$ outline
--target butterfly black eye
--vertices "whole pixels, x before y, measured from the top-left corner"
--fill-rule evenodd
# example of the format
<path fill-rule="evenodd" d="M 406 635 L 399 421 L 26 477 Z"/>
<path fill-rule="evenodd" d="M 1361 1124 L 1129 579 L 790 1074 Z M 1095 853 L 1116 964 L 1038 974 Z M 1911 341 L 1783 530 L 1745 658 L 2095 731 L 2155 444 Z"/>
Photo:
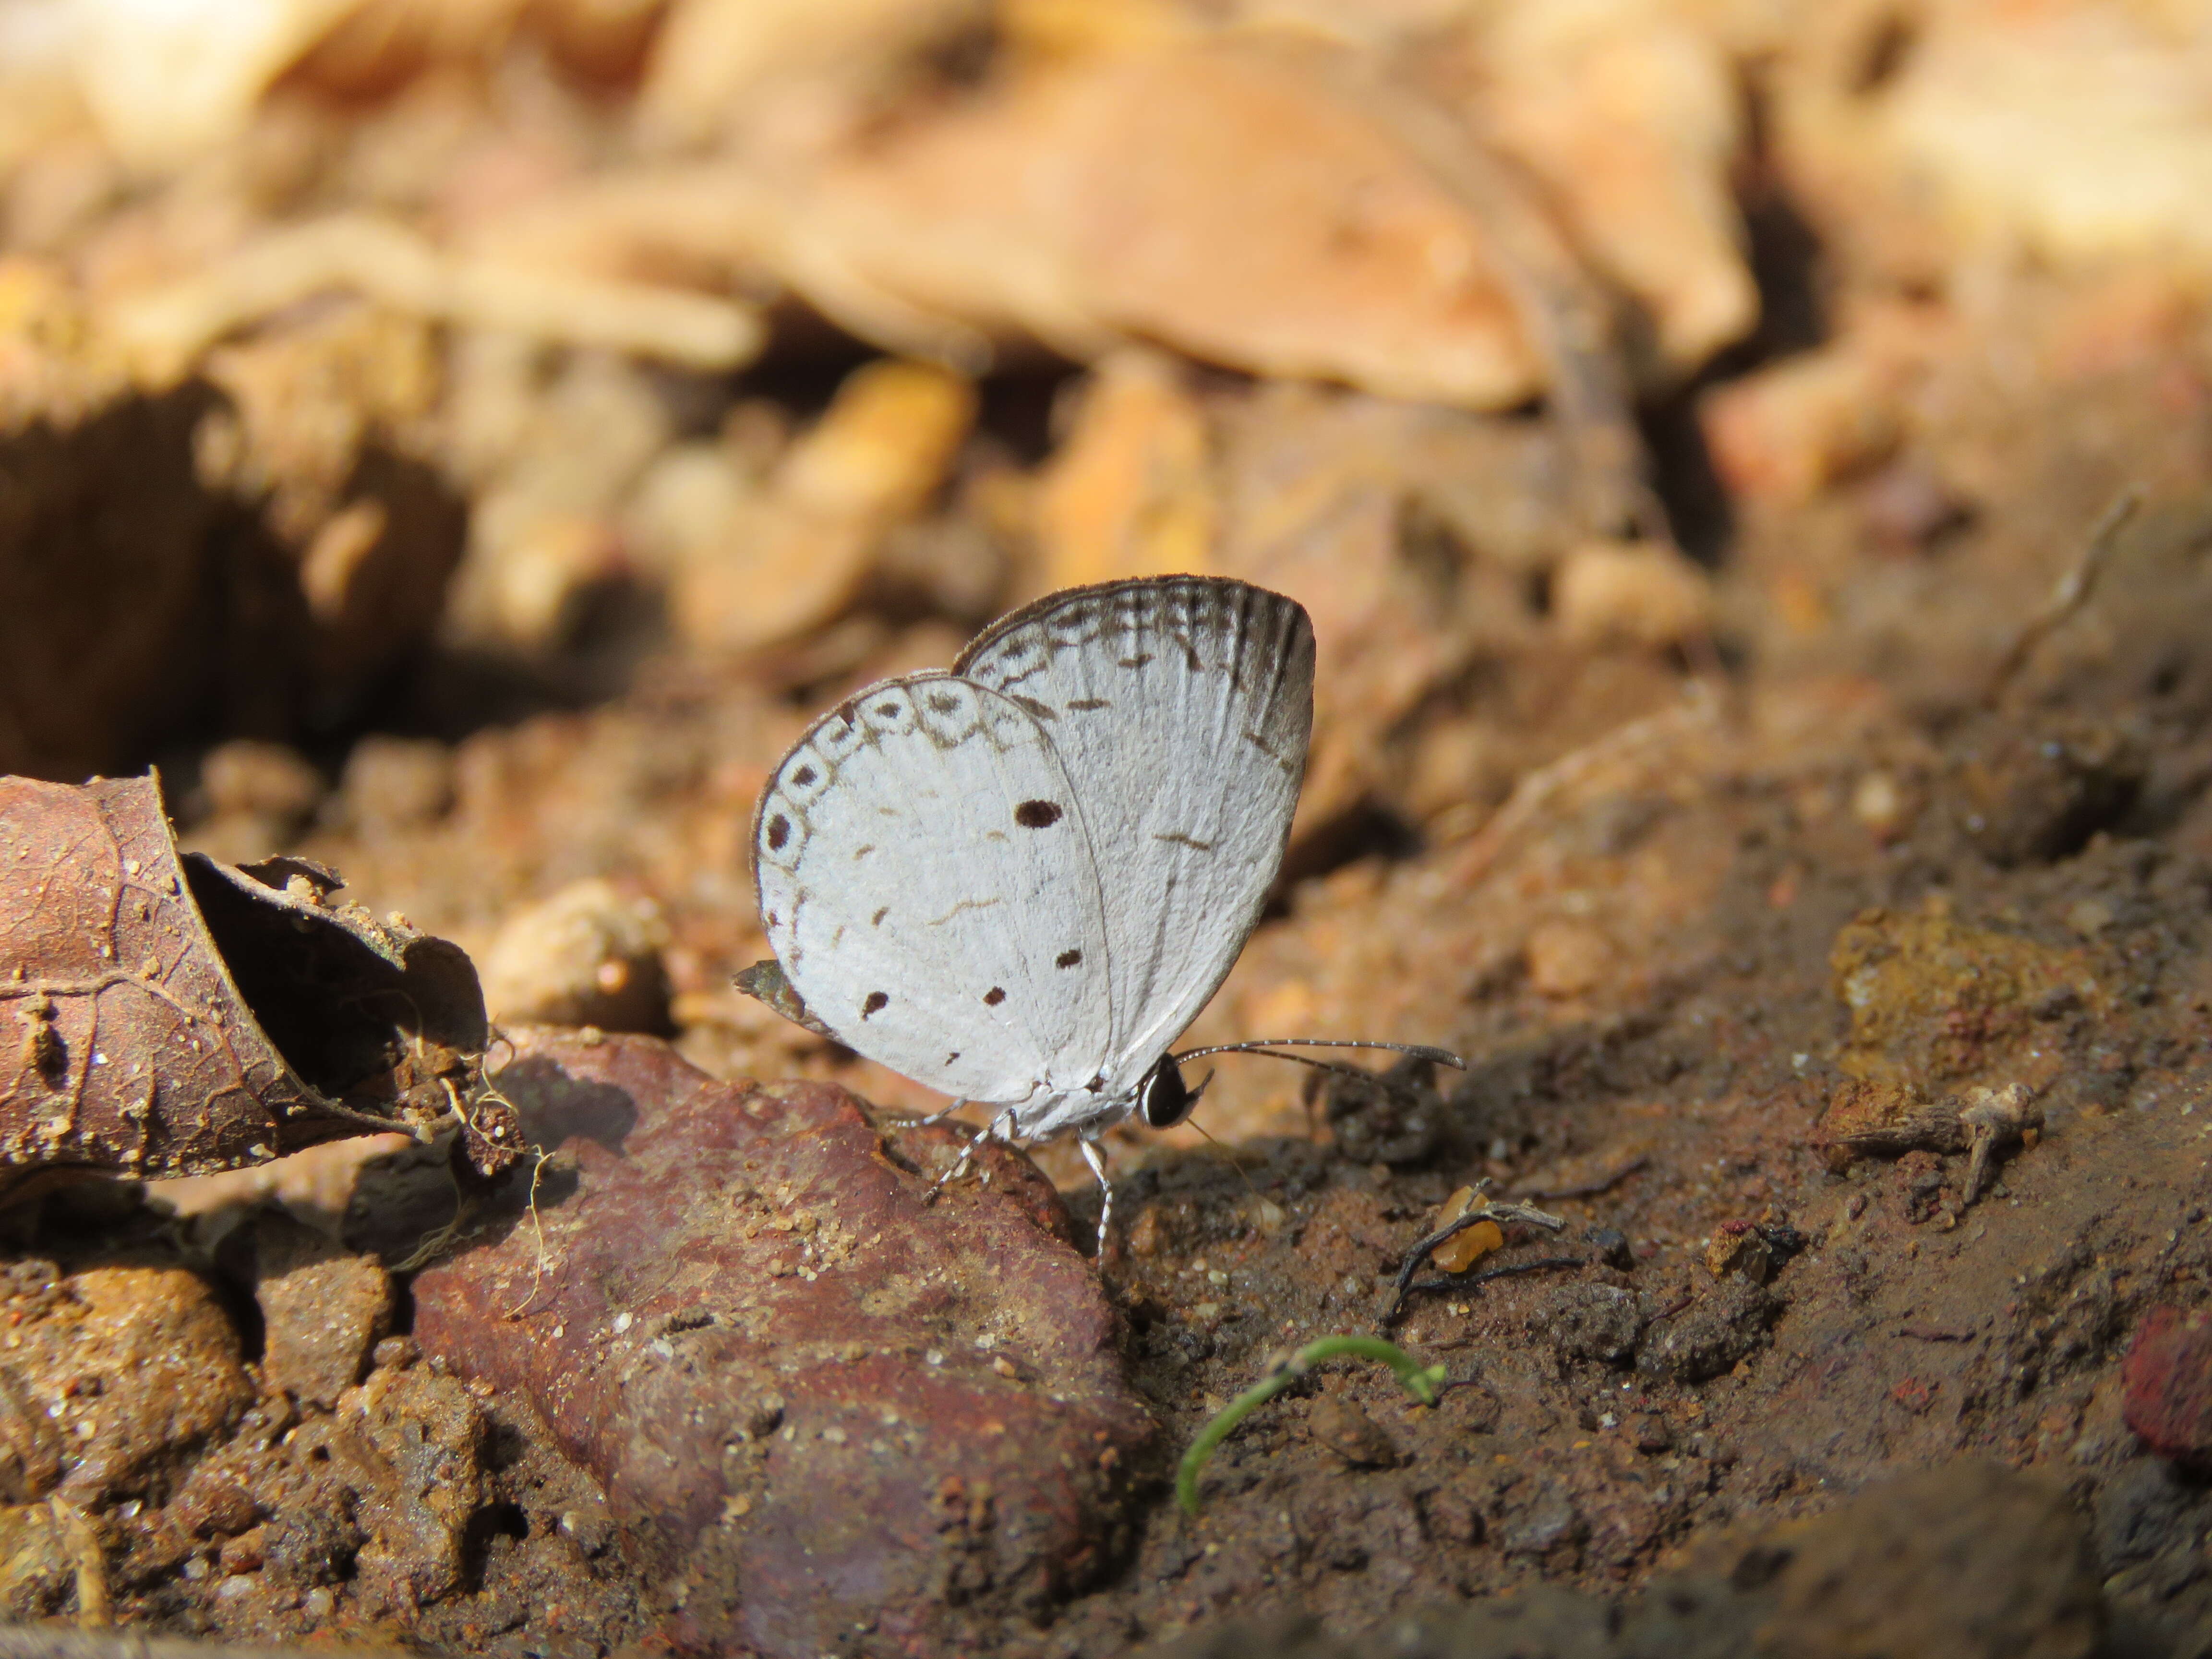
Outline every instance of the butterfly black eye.
<path fill-rule="evenodd" d="M 1161 1130 L 1181 1122 L 1188 1115 L 1194 1098 L 1185 1086 L 1178 1068 L 1171 1061 L 1164 1061 L 1155 1068 L 1142 1085 L 1139 1097 L 1139 1112 L 1148 1127 Z"/>

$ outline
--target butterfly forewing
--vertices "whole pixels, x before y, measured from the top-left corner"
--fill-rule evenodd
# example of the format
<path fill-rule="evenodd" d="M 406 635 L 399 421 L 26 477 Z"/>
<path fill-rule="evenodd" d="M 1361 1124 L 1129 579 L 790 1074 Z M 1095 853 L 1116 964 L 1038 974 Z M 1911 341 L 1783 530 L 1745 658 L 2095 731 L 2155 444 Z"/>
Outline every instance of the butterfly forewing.
<path fill-rule="evenodd" d="M 1104 931 L 1111 961 L 1112 1030 L 1108 1083 L 1131 1088 L 1218 988 L 1255 924 L 1279 866 L 1303 777 L 1311 721 L 1314 647 L 1310 619 L 1296 601 L 1232 580 L 1186 577 L 1117 583 L 1057 593 L 994 624 L 961 656 L 954 673 L 1005 693 L 1042 726 L 1076 788 L 1099 872 Z"/>
<path fill-rule="evenodd" d="M 946 675 L 884 682 L 819 720 L 777 768 L 756 815 L 754 842 L 762 917 L 787 977 L 811 1011 L 854 1050 L 945 1093 L 983 1102 L 1018 1102 L 1041 1083 L 1077 1089 L 1104 1064 L 1109 1039 L 1109 946 L 1096 866 L 1069 776 L 1039 720 L 997 692 Z"/>

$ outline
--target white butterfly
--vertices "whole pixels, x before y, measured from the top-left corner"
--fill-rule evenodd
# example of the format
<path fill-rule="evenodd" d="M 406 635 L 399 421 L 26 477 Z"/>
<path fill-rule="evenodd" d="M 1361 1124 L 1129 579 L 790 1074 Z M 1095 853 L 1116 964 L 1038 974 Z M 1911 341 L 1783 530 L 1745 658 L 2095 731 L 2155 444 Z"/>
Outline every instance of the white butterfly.
<path fill-rule="evenodd" d="M 1313 635 L 1304 608 L 1288 598 L 1231 579 L 1177 576 L 1082 587 L 1050 595 L 993 624 L 945 672 L 890 679 L 852 697 L 817 721 L 781 762 L 762 795 L 753 829 L 761 915 L 776 958 L 738 976 L 739 985 L 806 1025 L 921 1083 L 997 1109 L 983 1133 L 1029 1141 L 1073 1131 L 1106 1194 L 1101 1246 L 1112 1198 L 1096 1138 L 1132 1115 L 1157 1127 L 1181 1121 L 1194 1101 L 1178 1062 L 1262 1042 L 1169 1054 L 1170 1045 L 1217 991 L 1256 922 L 1283 856 L 1304 769 L 1312 714 Z M 1269 1039 L 1297 1045 L 1390 1048 L 1458 1066 L 1455 1055 L 1408 1045 Z"/>

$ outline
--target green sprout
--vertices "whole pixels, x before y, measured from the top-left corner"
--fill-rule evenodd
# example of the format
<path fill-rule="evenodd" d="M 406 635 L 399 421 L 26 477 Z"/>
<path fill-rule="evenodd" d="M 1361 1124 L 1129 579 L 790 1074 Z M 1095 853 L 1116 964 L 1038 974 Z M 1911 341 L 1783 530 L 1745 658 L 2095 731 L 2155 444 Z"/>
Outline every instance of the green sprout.
<path fill-rule="evenodd" d="M 1442 1365 L 1425 1366 L 1395 1346 L 1378 1338 L 1352 1335 L 1335 1335 L 1316 1340 L 1272 1366 L 1267 1376 L 1233 1400 L 1207 1423 L 1183 1456 L 1176 1475 L 1176 1497 L 1184 1511 L 1195 1517 L 1200 1510 L 1199 1478 L 1212 1453 L 1243 1419 L 1318 1364 L 1334 1358 L 1351 1357 L 1376 1360 L 1389 1365 L 1401 1383 L 1421 1405 L 1434 1405 L 1447 1370 Z"/>

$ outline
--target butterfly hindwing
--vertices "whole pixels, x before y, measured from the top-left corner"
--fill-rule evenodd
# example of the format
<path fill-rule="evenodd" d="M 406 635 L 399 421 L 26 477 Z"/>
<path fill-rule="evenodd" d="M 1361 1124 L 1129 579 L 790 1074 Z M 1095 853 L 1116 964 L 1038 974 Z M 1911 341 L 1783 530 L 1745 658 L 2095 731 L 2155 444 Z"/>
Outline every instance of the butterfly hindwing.
<path fill-rule="evenodd" d="M 1303 779 L 1312 714 L 1313 635 L 1304 608 L 1285 597 L 1226 579 L 1182 577 L 1129 581 L 1059 592 L 994 624 L 962 654 L 953 672 L 1006 694 L 1042 726 L 1078 792 L 1099 873 L 1103 925 L 1111 962 L 1110 1088 L 1132 1087 L 1217 990 L 1250 933 L 1279 870 Z"/>
<path fill-rule="evenodd" d="M 993 1103 L 1024 1099 L 1039 1085 L 1078 1089 L 1094 1077 L 1107 1056 L 1110 1029 L 1109 945 L 1094 856 L 1068 774 L 1036 718 L 994 690 L 940 673 L 886 682 L 860 694 L 817 722 L 777 767 L 757 812 L 753 839 L 763 920 L 786 976 L 811 1011 L 854 1050 L 945 1093 Z"/>

